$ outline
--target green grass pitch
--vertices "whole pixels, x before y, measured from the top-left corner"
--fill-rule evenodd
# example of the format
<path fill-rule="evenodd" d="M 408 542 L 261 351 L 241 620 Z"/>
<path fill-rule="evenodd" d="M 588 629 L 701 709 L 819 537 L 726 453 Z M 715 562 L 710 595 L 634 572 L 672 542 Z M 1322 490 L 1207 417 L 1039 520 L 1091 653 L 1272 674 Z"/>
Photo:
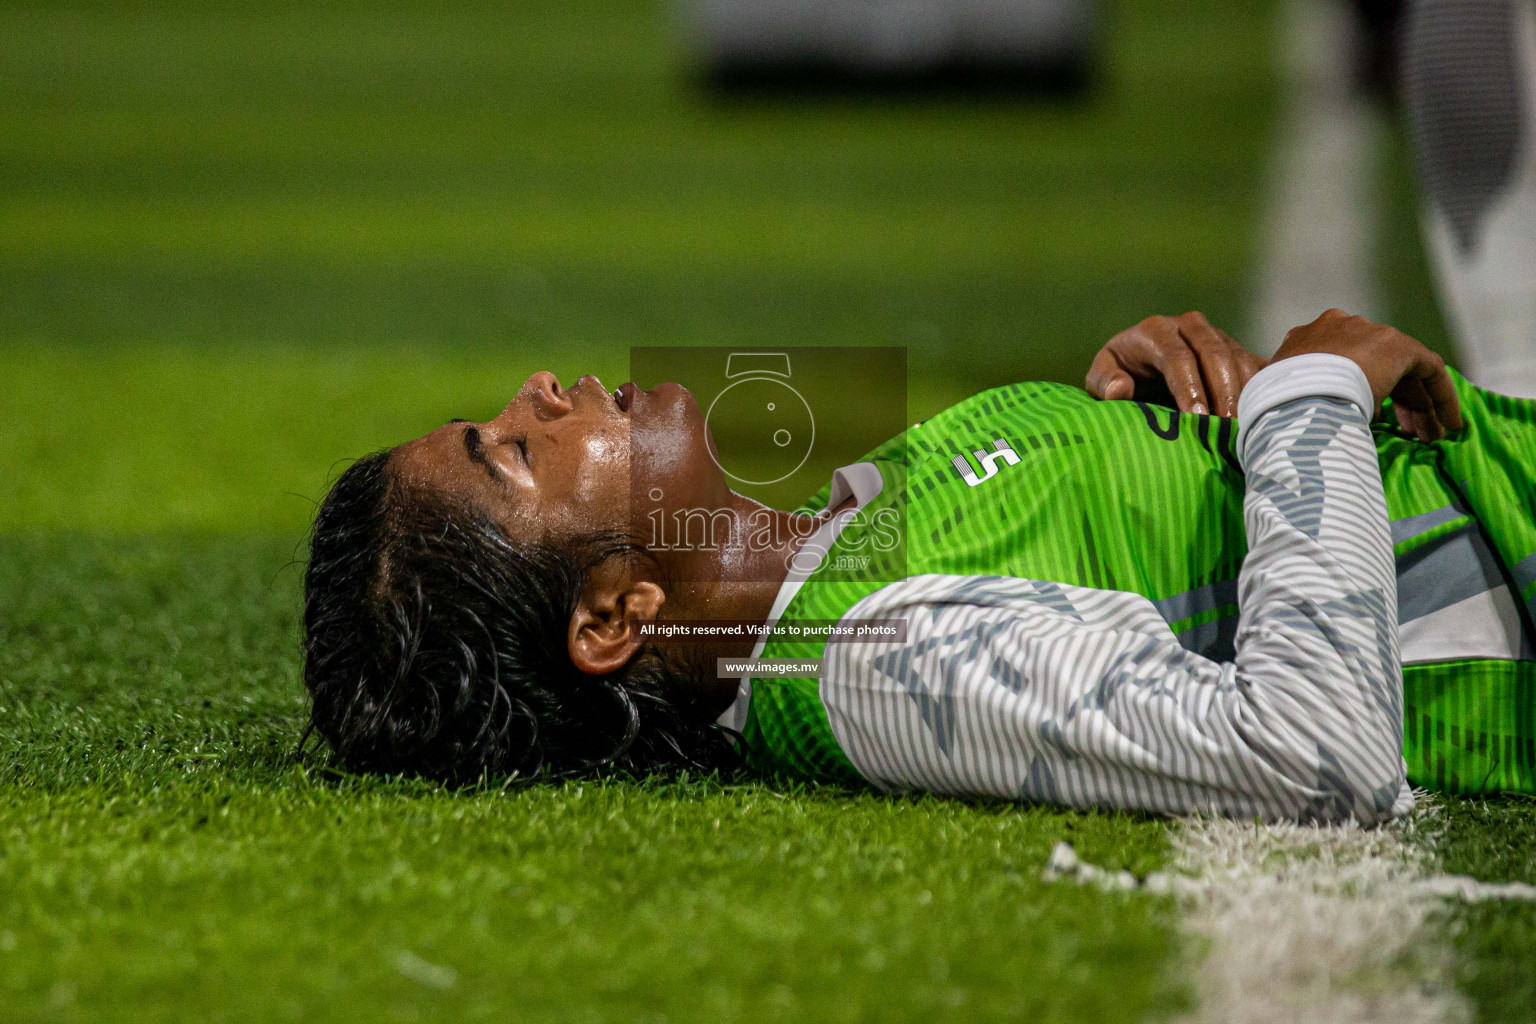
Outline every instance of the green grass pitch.
<path fill-rule="evenodd" d="M 1076 379 L 1101 340 L 1147 313 L 1199 307 L 1231 328 L 1241 327 L 1276 99 L 1269 4 L 1154 2 L 1105 6 L 1099 83 L 1079 102 L 856 99 L 717 101 L 690 87 L 662 6 L 598 1 L 433 6 L 38 5 L 0 9 L 0 739 L 0 1019 L 21 1021 L 242 1020 L 531 1021 L 934 1020 L 1136 1021 L 1171 1014 L 1188 1002 L 1174 908 L 1157 897 L 1043 883 L 1039 871 L 1053 842 L 1067 838 L 1090 861 L 1143 874 L 1163 863 L 1164 825 L 1131 817 L 682 780 L 465 793 L 336 775 L 321 754 L 294 755 L 303 716 L 296 627 L 303 528 L 339 462 L 458 416 L 488 416 L 532 369 L 623 378 L 629 344 L 901 344 L 909 346 L 914 418 L 1000 379 Z M 1456 922 L 1469 993 L 1533 984 L 1506 953 L 1536 934 L 1536 921 L 1496 910 Z M 1532 874 L 1497 845 L 1464 856 L 1490 878 Z M 1467 805 L 1517 833 L 1521 809 Z M 1411 261 L 1394 269 L 1404 295 L 1422 284 Z"/>
<path fill-rule="evenodd" d="M 0 819 L 0 1017 L 9 1020 L 834 1020 L 928 1020 L 940 1015 L 1127 1022 L 1180 1004 L 1179 977 L 1163 968 L 1175 951 L 1168 905 L 1041 881 L 1040 868 L 1059 837 L 1098 861 L 1143 873 L 1161 863 L 1159 826 L 1120 817 L 692 781 L 641 784 L 616 782 L 456 794 L 420 784 L 337 778 L 317 759 L 294 761 L 300 706 L 294 652 L 297 587 L 291 540 L 215 537 L 108 539 L 63 534 L 2 541 L 4 643 L 0 645 L 0 753 L 8 778 Z"/>

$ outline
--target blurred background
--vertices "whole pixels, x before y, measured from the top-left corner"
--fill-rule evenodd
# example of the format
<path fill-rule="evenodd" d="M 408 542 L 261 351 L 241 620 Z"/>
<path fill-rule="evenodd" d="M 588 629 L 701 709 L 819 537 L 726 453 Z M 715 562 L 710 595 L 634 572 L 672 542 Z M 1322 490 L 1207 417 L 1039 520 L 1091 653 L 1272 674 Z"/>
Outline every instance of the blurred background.
<path fill-rule="evenodd" d="M 1450 352 L 1424 266 L 1407 145 L 1388 99 L 1359 82 L 1370 37 L 1354 9 L 1320 0 L 962 3 L 966 19 L 934 20 L 935 3 L 853 4 L 507 0 L 432 4 L 25 4 L 0 9 L 0 530 L 19 531 L 298 533 L 342 460 L 405 439 L 454 416 L 489 417 L 534 369 L 625 380 L 630 345 L 901 345 L 909 350 L 909 414 L 916 419 L 992 383 L 1033 377 L 1080 383 L 1090 355 L 1112 334 L 1149 314 L 1198 309 L 1251 345 L 1276 344 L 1274 318 L 1315 316 L 1317 295 L 1286 277 L 1300 269 L 1363 288 L 1366 308 Z M 1284 220 L 1307 101 L 1346 110 L 1342 173 L 1329 135 L 1301 190 L 1301 229 Z M 1309 208 L 1365 211 L 1344 242 L 1318 244 Z"/>

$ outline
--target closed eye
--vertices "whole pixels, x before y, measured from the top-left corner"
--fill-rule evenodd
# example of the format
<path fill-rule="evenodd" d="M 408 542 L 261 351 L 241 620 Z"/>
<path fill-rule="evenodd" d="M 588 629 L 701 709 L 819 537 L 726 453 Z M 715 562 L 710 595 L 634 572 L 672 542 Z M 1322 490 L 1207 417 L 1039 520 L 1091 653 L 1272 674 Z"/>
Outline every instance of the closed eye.
<path fill-rule="evenodd" d="M 467 457 L 473 462 L 481 466 L 492 479 L 500 482 L 502 478 L 501 474 L 493 463 L 486 456 L 480 431 L 475 427 L 471 426 L 464 429 L 462 436 L 462 441 Z"/>

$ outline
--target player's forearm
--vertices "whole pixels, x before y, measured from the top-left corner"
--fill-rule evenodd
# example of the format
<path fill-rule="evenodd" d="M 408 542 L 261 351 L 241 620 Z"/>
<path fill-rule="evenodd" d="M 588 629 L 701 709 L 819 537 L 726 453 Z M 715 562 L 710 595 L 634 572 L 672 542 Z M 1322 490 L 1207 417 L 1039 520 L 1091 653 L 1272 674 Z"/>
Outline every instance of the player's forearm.
<path fill-rule="evenodd" d="M 1248 743 L 1283 775 L 1318 794 L 1310 816 L 1374 821 L 1391 816 L 1403 793 L 1401 684 L 1396 617 L 1396 585 L 1387 515 L 1368 417 L 1373 402 L 1364 374 L 1347 358 L 1318 354 L 1278 362 L 1254 378 L 1242 398 L 1238 448 L 1248 477 L 1244 512 L 1250 550 L 1241 574 L 1236 683 L 1241 692 L 1243 717 L 1238 725 Z"/>

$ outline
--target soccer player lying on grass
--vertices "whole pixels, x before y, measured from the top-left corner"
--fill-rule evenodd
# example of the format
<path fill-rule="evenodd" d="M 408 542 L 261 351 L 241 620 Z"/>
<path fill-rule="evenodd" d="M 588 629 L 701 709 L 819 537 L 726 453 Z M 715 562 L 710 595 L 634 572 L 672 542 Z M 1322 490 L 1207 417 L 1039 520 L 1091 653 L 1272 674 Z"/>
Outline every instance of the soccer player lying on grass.
<path fill-rule="evenodd" d="M 1089 371 L 1090 392 L 1129 399 L 1137 386 L 1165 383 L 1178 411 L 1049 384 L 1016 384 L 976 394 L 846 467 L 798 513 L 771 511 L 727 489 L 696 403 L 677 385 L 607 391 L 591 376 L 564 390 L 549 373 L 534 374 L 495 420 L 453 423 L 348 468 L 318 512 L 306 578 L 305 671 L 314 725 L 349 769 L 460 780 L 701 766 L 852 785 L 1164 812 L 1210 812 L 1270 819 L 1383 821 L 1412 807 L 1410 782 L 1448 791 L 1533 791 L 1536 679 L 1523 597 L 1536 579 L 1536 406 L 1473 388 L 1420 344 L 1391 328 L 1332 311 L 1291 333 L 1268 367 L 1199 317 L 1153 318 L 1111 340 Z M 772 639 L 660 646 L 644 638 L 646 623 L 688 620 L 775 621 L 905 619 L 904 643 Z M 781 527 L 767 542 L 649 552 L 630 532 L 632 496 L 658 489 L 668 509 L 719 509 Z M 716 678 L 716 657 L 821 657 L 819 678 Z M 896 509 L 906 536 L 904 572 L 824 555 L 871 550 L 882 509 Z M 1396 422 L 1370 424 L 1390 394 Z"/>

